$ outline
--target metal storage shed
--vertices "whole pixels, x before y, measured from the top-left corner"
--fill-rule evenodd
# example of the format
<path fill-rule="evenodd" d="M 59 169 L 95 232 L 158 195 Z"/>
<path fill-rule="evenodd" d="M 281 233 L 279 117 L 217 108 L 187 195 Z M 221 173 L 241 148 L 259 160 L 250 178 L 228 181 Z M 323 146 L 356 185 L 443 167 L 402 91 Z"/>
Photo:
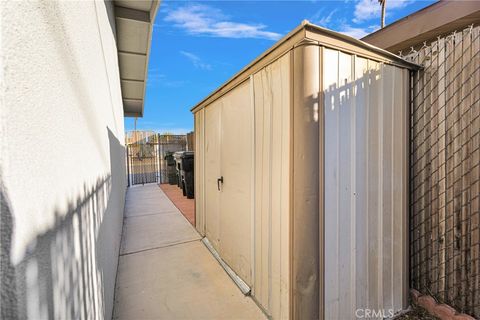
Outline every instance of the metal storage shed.
<path fill-rule="evenodd" d="M 418 67 L 390 53 L 350 37 L 304 22 L 191 110 L 195 117 L 195 135 L 196 153 L 195 164 L 196 226 L 227 266 L 232 270 L 266 313 L 274 319 L 349 319 L 357 317 L 363 308 L 385 311 L 386 317 L 391 309 L 397 311 L 407 306 L 407 227 L 408 149 L 409 70 Z"/>

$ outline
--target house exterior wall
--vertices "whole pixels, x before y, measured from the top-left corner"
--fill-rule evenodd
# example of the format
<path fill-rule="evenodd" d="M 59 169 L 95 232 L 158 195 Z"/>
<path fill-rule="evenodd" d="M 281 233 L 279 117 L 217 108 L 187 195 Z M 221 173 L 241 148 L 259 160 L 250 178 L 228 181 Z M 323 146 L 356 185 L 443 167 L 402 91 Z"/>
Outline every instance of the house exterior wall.
<path fill-rule="evenodd" d="M 110 319 L 112 314 L 113 296 L 123 216 L 124 197 L 126 188 L 123 115 L 112 2 L 91 1 L 40 2 L 4 1 L 0 4 L 1 16 L 1 126 L 1 152 L 0 156 L 1 184 L 1 318 L 10 319 Z"/>
<path fill-rule="evenodd" d="M 324 227 L 325 251 L 325 319 L 342 319 L 363 317 L 366 309 L 382 312 L 386 318 L 407 307 L 408 285 L 407 253 L 408 243 L 408 143 L 409 71 L 404 69 L 330 49 L 325 49 L 322 59 L 325 125 L 324 131 L 325 137 Z"/>

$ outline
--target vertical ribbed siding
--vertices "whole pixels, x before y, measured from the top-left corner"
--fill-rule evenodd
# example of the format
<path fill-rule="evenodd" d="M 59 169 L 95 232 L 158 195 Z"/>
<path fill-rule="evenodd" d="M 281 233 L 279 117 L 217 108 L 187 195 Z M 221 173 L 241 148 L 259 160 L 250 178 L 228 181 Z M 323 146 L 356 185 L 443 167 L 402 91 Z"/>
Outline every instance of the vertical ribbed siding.
<path fill-rule="evenodd" d="M 204 136 L 205 132 L 204 121 L 204 111 L 203 109 L 194 114 L 194 135 L 196 149 L 195 152 L 195 166 L 194 170 L 195 172 L 196 178 L 194 182 L 195 186 L 195 215 L 196 213 L 195 221 L 196 227 L 199 232 L 203 235 L 205 235 L 205 209 L 204 207 L 205 203 L 204 168 Z"/>
<path fill-rule="evenodd" d="M 356 289 L 355 292 L 367 292 L 369 276 L 368 271 L 368 247 L 364 245 L 357 245 L 367 243 L 368 237 L 367 202 L 365 195 L 368 189 L 369 182 L 367 173 L 368 153 L 366 137 L 368 128 L 368 99 L 367 82 L 364 75 L 368 73 L 368 61 L 363 58 L 355 57 L 354 62 L 355 86 L 354 84 L 355 108 L 355 131 L 351 133 L 355 136 L 354 142 L 355 150 L 355 194 L 355 219 L 356 223 L 355 242 L 355 251 L 356 257 L 355 274 L 365 275 L 362 277 L 355 277 L 354 285 Z M 357 308 L 366 308 L 369 304 L 368 295 L 362 294 L 357 294 L 354 301 Z"/>
<path fill-rule="evenodd" d="M 405 307 L 406 279 L 405 261 L 406 257 L 406 223 L 407 211 L 405 202 L 407 174 L 406 169 L 406 140 L 408 100 L 406 85 L 409 73 L 405 70 L 325 48 L 323 58 L 324 77 L 325 143 L 325 319 L 337 319 L 354 318 L 356 308 L 368 308 L 388 312 L 390 308 L 397 311 Z"/>
<path fill-rule="evenodd" d="M 250 286 L 252 285 L 252 271 L 251 254 L 253 238 L 251 233 L 252 229 L 251 212 L 252 207 L 251 190 L 252 185 L 253 153 L 252 138 L 254 125 L 252 121 L 251 92 L 249 79 L 220 98 L 222 106 L 221 112 L 220 149 L 220 173 L 219 177 L 223 177 L 223 181 L 217 191 L 220 197 L 219 223 L 220 227 L 220 248 L 219 253 L 222 258 L 237 275 Z M 217 188 L 217 180 L 213 186 Z"/>
<path fill-rule="evenodd" d="M 253 87 L 255 118 L 255 172 L 255 223 L 254 234 L 255 244 L 254 285 L 252 294 L 261 306 L 275 319 L 283 319 L 289 316 L 289 280 L 290 272 L 289 263 L 290 252 L 289 248 L 290 234 L 289 214 L 290 216 L 289 199 L 290 177 L 289 173 L 290 165 L 290 122 L 291 98 L 290 67 L 291 52 L 279 59 L 258 72 L 253 76 Z"/>
<path fill-rule="evenodd" d="M 205 235 L 217 252 L 220 252 L 220 194 L 217 185 L 217 178 L 221 176 L 220 166 L 221 122 L 222 101 L 218 100 L 211 104 L 206 108 L 203 109 L 204 115 L 204 151 L 203 156 L 204 180 L 203 184 L 204 190 L 204 201 Z"/>

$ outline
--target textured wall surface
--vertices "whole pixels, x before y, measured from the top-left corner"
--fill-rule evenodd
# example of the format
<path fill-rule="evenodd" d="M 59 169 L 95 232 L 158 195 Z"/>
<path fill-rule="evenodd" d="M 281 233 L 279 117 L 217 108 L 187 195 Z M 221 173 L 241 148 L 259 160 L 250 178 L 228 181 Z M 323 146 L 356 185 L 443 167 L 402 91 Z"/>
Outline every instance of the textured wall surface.
<path fill-rule="evenodd" d="M 77 319 L 111 318 L 114 287 L 121 230 L 126 182 L 125 178 L 123 113 L 120 87 L 112 3 L 83 1 L 73 2 L 41 2 L 5 1 L 0 3 L 1 11 L 1 94 L 1 151 L 0 155 L 1 189 L 1 318 L 37 318 Z"/>

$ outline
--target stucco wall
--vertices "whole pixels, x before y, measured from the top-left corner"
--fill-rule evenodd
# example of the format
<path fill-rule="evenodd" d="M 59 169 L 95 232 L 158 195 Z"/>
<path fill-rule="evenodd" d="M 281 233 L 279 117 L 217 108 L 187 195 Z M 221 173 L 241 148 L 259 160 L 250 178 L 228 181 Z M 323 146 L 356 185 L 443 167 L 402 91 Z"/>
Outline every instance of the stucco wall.
<path fill-rule="evenodd" d="M 1 23 L 0 70 L 3 80 L 1 90 L 1 150 L 0 154 L 1 194 L 1 318 L 55 318 L 59 319 L 88 318 L 111 318 L 118 252 L 120 240 L 126 183 L 124 165 L 124 129 L 112 3 L 85 1 L 45 2 L 1 1 Z"/>

